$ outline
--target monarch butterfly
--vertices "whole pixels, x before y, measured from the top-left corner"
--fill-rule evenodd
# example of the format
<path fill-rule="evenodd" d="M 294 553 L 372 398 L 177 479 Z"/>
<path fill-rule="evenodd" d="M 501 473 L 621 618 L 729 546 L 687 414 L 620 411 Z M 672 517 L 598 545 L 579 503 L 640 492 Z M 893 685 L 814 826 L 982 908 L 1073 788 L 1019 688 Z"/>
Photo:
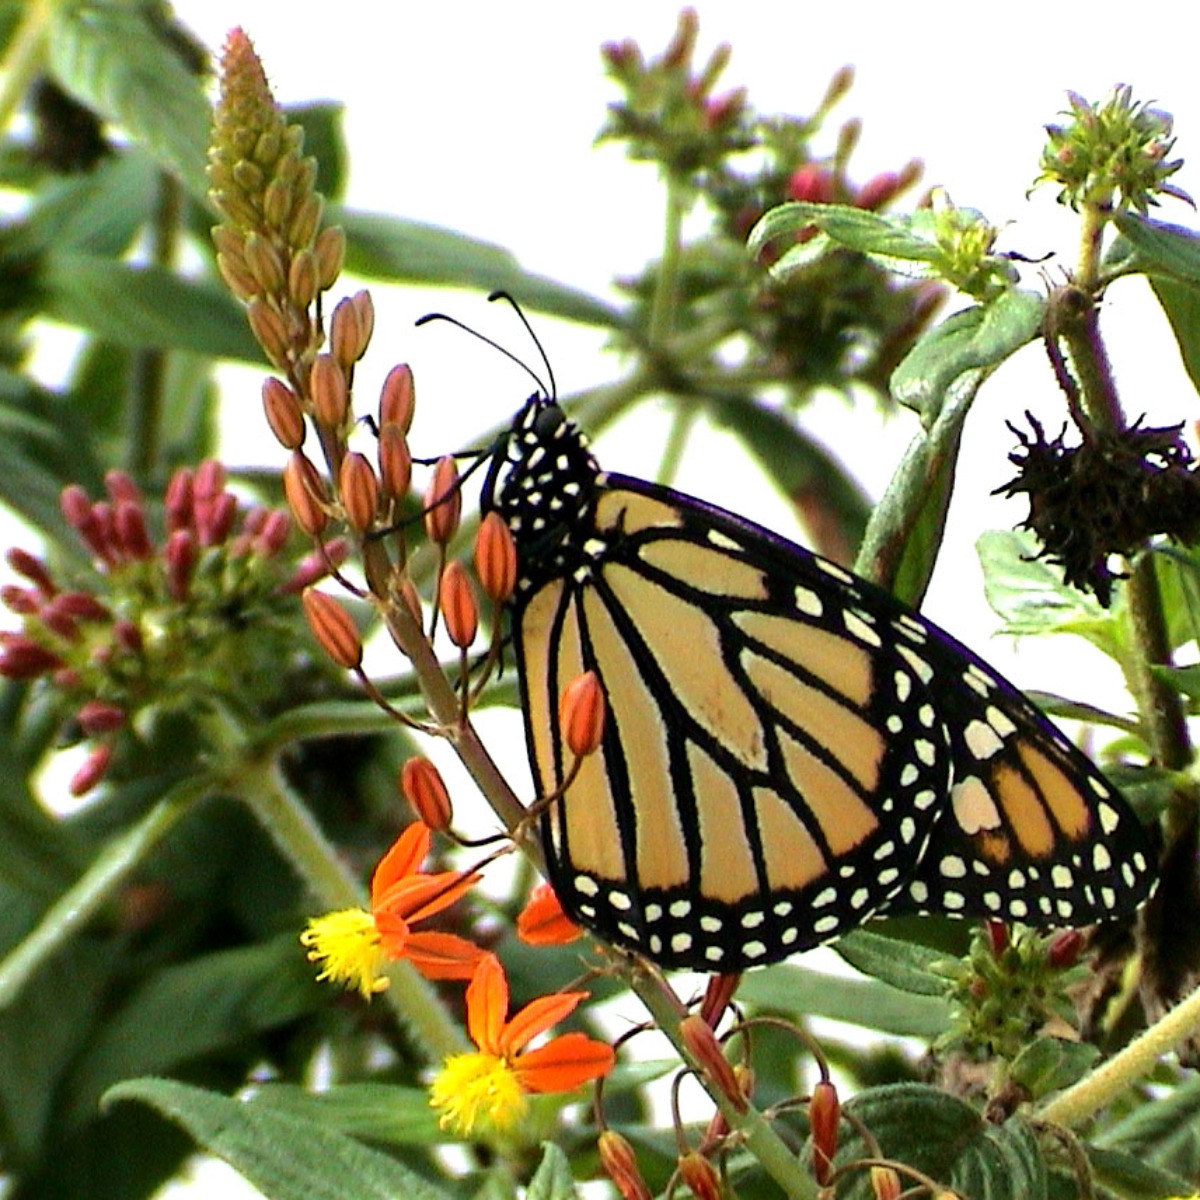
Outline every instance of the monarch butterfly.
<path fill-rule="evenodd" d="M 497 511 L 514 536 L 520 577 L 508 611 L 532 771 L 541 794 L 556 796 L 539 818 L 551 884 L 568 916 L 605 939 L 668 967 L 730 973 L 769 963 L 835 938 L 875 916 L 917 913 L 988 917 L 1044 925 L 1082 925 L 1132 911 L 1153 889 L 1150 839 L 1119 793 L 1026 697 L 954 638 L 877 586 L 750 521 L 669 487 L 600 470 L 584 435 L 557 403 L 540 384 L 493 449 L 481 495 L 481 511 Z M 596 673 L 606 700 L 603 741 L 563 790 L 571 763 L 558 721 L 558 697 L 586 669 Z"/>

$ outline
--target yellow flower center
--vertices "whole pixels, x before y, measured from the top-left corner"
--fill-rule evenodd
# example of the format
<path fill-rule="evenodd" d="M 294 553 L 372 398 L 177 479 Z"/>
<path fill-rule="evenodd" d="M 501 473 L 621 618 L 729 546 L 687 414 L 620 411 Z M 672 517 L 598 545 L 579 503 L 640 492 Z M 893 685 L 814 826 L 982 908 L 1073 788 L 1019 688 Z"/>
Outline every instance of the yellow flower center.
<path fill-rule="evenodd" d="M 383 991 L 389 986 L 389 979 L 381 974 L 385 958 L 372 914 L 361 909 L 346 909 L 311 919 L 300 937 L 301 943 L 308 948 L 309 961 L 325 963 L 318 980 L 328 979 L 359 990 L 365 999 Z"/>
<path fill-rule="evenodd" d="M 431 1085 L 430 1105 L 441 1110 L 439 1125 L 468 1137 L 479 1123 L 485 1123 L 501 1133 L 510 1129 L 521 1121 L 527 1109 L 525 1094 L 515 1070 L 504 1058 L 484 1052 L 470 1052 L 449 1057 Z"/>

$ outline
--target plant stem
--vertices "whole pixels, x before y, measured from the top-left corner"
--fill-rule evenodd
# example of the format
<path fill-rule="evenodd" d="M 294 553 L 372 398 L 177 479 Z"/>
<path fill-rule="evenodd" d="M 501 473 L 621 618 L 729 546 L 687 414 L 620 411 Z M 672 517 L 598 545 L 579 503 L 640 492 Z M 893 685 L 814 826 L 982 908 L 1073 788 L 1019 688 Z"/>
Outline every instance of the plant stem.
<path fill-rule="evenodd" d="M 663 246 L 655 292 L 652 300 L 647 329 L 647 339 L 652 350 L 657 350 L 670 335 L 673 329 L 677 300 L 679 265 L 682 248 L 682 220 L 688 206 L 690 186 L 686 180 L 674 172 L 668 171 L 665 178 L 666 188 Z"/>
<path fill-rule="evenodd" d="M 7 130 L 32 81 L 41 69 L 44 61 L 47 43 L 49 20 L 58 4 L 53 0 L 34 0 L 25 5 L 24 18 L 10 39 L 0 70 L 0 130 Z"/>

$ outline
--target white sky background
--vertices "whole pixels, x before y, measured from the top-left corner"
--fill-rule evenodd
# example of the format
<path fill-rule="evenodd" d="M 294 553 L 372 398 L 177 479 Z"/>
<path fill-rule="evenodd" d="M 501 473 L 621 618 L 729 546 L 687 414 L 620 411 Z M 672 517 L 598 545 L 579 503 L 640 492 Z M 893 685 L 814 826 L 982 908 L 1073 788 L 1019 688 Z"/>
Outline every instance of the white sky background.
<path fill-rule="evenodd" d="M 661 51 L 674 29 L 677 5 L 658 1 L 455 3 L 367 0 L 175 0 L 181 19 L 214 48 L 235 23 L 252 36 L 281 102 L 335 97 L 345 103 L 350 156 L 348 204 L 444 225 L 509 248 L 526 268 L 608 298 L 613 275 L 634 273 L 660 249 L 662 199 L 652 166 L 627 162 L 619 145 L 591 145 L 616 89 L 604 76 L 597 48 L 603 41 L 634 37 L 649 55 Z M 1047 122 L 1057 119 L 1069 88 L 1095 99 L 1119 81 L 1176 115 L 1177 153 L 1200 162 L 1200 110 L 1192 39 L 1164 25 L 1172 4 L 1155 8 L 1160 27 L 1122 30 L 1085 6 L 1019 0 L 989 10 L 931 0 L 914 7 L 863 0 L 853 6 L 698 0 L 701 59 L 721 40 L 735 51 L 722 86 L 746 85 L 759 112 L 808 113 L 836 68 L 854 63 L 857 83 L 833 117 L 862 117 L 863 134 L 851 168 L 858 181 L 919 156 L 926 164 L 924 184 L 944 184 L 956 203 L 978 208 L 1006 231 L 1001 245 L 1036 258 L 1053 251 L 1049 272 L 1074 261 L 1076 224 L 1045 189 L 1027 200 Z M 1065 691 L 1120 706 L 1123 698 L 1082 673 L 1104 663 L 1081 643 L 1031 644 L 1015 658 L 1008 642 L 989 640 L 997 622 L 982 600 L 973 541 L 980 529 L 1015 525 L 1025 505 L 987 496 L 1012 473 L 1004 457 L 1013 440 L 1002 425 L 1032 406 L 1055 431 L 1064 416 L 1042 354 L 1028 348 L 985 387 L 971 417 L 947 550 L 925 610 L 1024 686 Z M 416 453 L 433 454 L 461 448 L 517 408 L 529 390 L 529 380 L 495 354 L 446 328 L 412 329 L 413 319 L 432 308 L 446 309 L 536 361 L 517 323 L 473 293 L 372 287 L 378 312 L 374 342 L 359 378 L 360 410 L 394 361 L 410 361 L 417 377 Z M 1101 318 L 1128 413 L 1148 411 L 1152 423 L 1196 418 L 1196 397 L 1181 370 L 1170 334 L 1141 282 L 1121 282 L 1109 295 Z M 878 497 L 917 425 L 903 412 L 883 426 L 869 406 L 852 410 L 834 399 L 803 416 Z M 731 443 L 714 436 L 696 441 L 677 480 L 681 487 L 755 517 L 790 536 L 803 536 L 785 503 L 759 486 Z M 564 396 L 617 376 L 621 364 L 600 354 L 598 335 L 533 314 Z M 244 416 L 226 423 L 229 461 L 280 462 L 282 454 L 262 427 L 258 374 L 239 370 L 226 376 Z M 645 406 L 597 447 L 604 466 L 634 474 L 653 474 L 667 421 Z M 1184 205 L 1168 201 L 1156 216 L 1183 224 L 1200 224 Z M 187 1195 L 242 1194 L 222 1175 Z M 1187 168 L 1172 182 L 1200 196 L 1196 168 Z"/>

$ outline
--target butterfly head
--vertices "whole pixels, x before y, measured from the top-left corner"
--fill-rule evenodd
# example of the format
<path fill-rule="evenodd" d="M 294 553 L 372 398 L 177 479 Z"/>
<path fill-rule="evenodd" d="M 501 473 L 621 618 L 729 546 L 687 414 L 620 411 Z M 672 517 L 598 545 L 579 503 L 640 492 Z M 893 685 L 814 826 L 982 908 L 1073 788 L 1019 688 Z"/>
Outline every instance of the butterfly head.
<path fill-rule="evenodd" d="M 598 467 L 582 431 L 568 419 L 556 400 L 538 392 L 527 400 L 508 431 L 498 440 L 481 494 L 481 512 L 497 511 L 512 531 L 524 572 L 532 561 L 556 571 L 561 554 L 583 544 L 585 529 L 592 516 Z"/>

